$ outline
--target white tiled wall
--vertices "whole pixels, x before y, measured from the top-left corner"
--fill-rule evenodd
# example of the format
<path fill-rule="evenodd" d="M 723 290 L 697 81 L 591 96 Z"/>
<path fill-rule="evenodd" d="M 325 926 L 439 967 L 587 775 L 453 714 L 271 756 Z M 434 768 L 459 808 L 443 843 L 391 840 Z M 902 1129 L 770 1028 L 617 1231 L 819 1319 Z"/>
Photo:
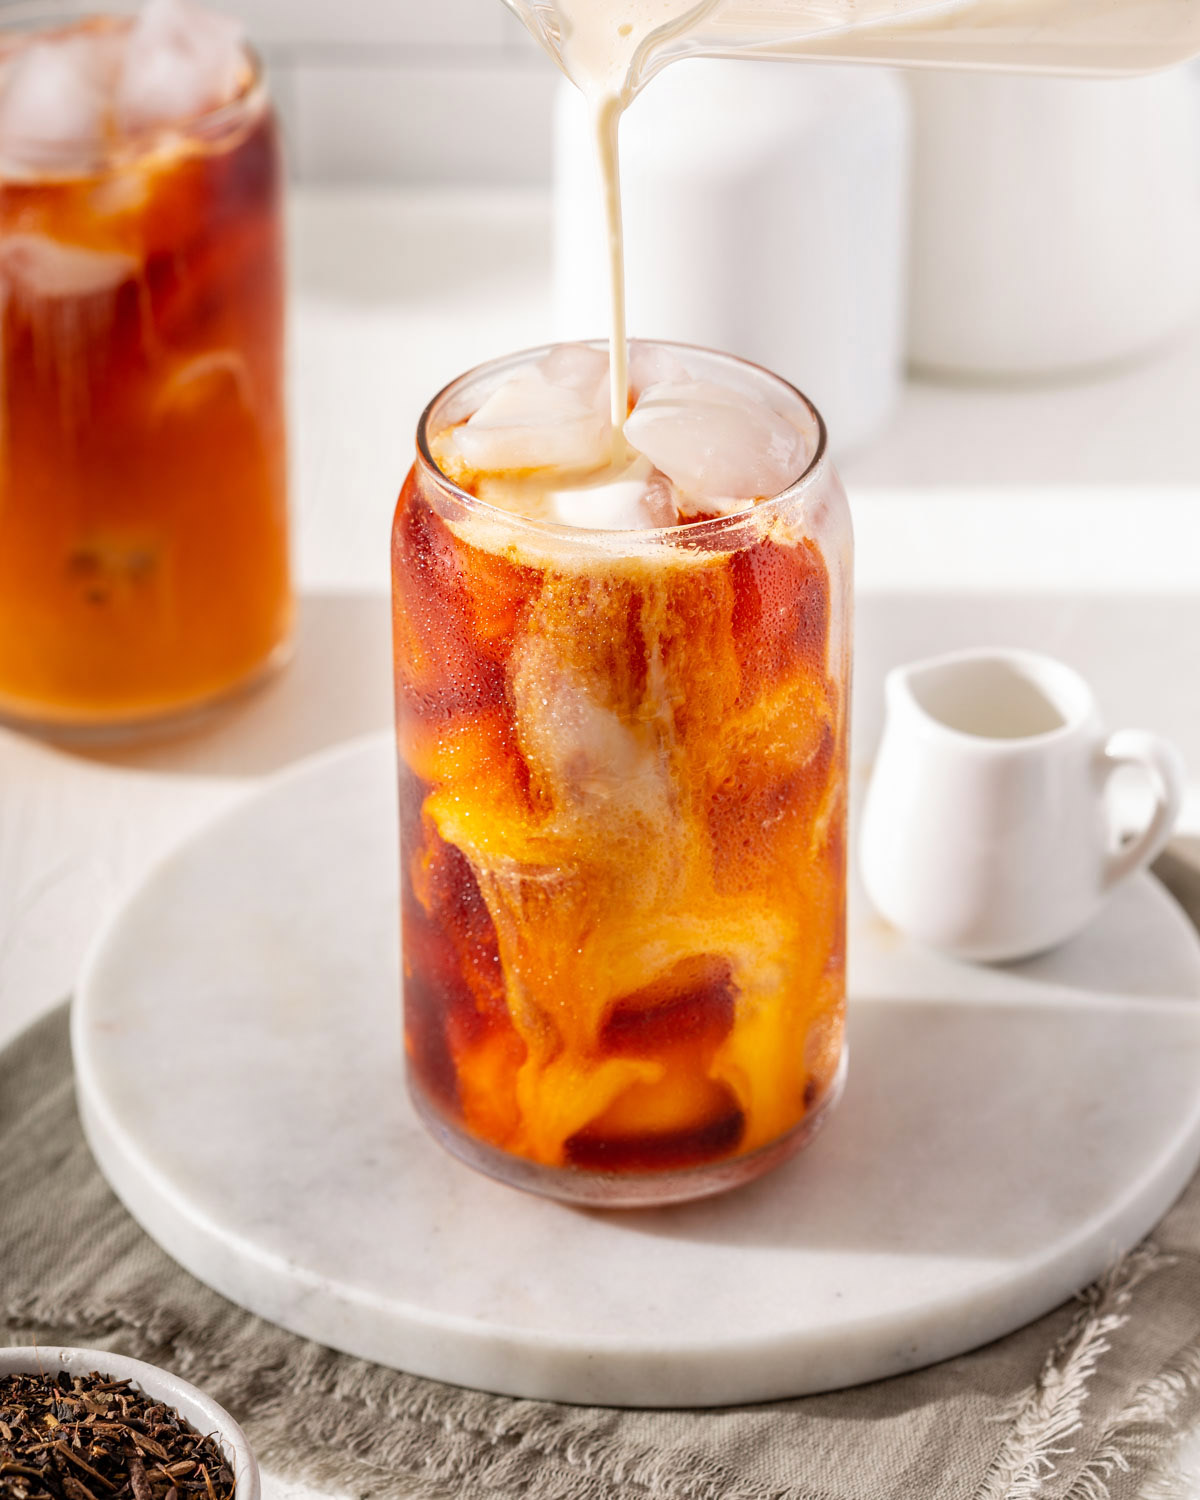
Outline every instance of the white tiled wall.
<path fill-rule="evenodd" d="M 557 71 L 500 0 L 213 0 L 245 21 L 250 36 L 264 53 L 287 136 L 293 174 L 307 181 L 396 181 L 432 184 L 520 184 L 549 181 L 550 109 Z"/>

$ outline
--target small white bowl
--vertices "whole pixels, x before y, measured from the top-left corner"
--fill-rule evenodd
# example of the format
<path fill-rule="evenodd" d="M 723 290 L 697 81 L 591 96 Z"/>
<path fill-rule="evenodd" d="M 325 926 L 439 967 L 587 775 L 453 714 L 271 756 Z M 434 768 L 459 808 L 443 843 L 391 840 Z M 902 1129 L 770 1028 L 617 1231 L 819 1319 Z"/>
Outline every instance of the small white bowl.
<path fill-rule="evenodd" d="M 172 1373 L 141 1361 L 105 1351 L 51 1346 L 36 1347 L 0 1347 L 0 1379 L 13 1374 L 55 1374 L 62 1370 L 71 1376 L 84 1376 L 96 1370 L 111 1380 L 129 1379 L 145 1396 L 174 1408 L 203 1436 L 213 1436 L 235 1475 L 235 1500 L 262 1500 L 258 1465 L 241 1428 L 226 1411 L 204 1393 Z"/>

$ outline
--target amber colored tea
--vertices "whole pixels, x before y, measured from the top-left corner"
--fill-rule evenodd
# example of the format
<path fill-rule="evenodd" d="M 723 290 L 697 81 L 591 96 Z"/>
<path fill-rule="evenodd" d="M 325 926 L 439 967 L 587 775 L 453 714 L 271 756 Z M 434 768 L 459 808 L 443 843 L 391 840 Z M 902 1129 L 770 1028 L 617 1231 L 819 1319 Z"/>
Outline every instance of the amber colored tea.
<path fill-rule="evenodd" d="M 839 1080 L 843 1026 L 848 592 L 841 493 L 827 468 L 807 492 L 725 516 L 648 532 L 596 533 L 531 522 L 472 500 L 471 490 L 496 488 L 461 471 L 454 484 L 420 460 L 401 493 L 392 540 L 401 821 L 404 982 L 410 1087 L 436 1134 L 477 1165 L 544 1192 L 611 1203 L 693 1196 L 750 1175 L 802 1142 Z"/>
<path fill-rule="evenodd" d="M 106 141 L 102 161 L 13 167 L 0 140 L 0 718 L 50 728 L 101 727 L 169 717 L 221 697 L 260 671 L 289 635 L 292 608 L 288 567 L 282 362 L 283 296 L 279 157 L 274 119 L 252 64 L 246 62 L 244 88 L 225 107 L 172 129 Z M 53 45 L 127 25 L 115 20 L 88 23 L 41 40 Z"/>

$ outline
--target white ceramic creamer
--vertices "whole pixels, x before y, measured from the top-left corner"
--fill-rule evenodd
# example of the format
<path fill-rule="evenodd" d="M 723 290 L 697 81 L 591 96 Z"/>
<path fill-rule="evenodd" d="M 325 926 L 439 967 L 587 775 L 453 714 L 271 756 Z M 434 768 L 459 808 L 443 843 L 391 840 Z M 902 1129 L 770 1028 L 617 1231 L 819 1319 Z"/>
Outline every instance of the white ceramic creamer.
<path fill-rule="evenodd" d="M 1063 663 L 1031 652 L 986 650 L 955 653 L 896 669 L 887 677 L 885 727 L 864 810 L 860 850 L 863 882 L 875 906 L 894 926 L 917 940 L 962 958 L 983 961 L 1013 960 L 1043 951 L 1076 934 L 1093 918 L 1116 886 L 1157 857 L 1177 820 L 1186 785 L 1181 760 L 1171 744 L 1143 730 L 1105 731 L 1088 683 Z M 1152 784 L 1156 807 L 1146 828 L 1128 843 L 1118 844 L 1106 796 L 1109 780 L 1119 767 L 1142 769 Z"/>

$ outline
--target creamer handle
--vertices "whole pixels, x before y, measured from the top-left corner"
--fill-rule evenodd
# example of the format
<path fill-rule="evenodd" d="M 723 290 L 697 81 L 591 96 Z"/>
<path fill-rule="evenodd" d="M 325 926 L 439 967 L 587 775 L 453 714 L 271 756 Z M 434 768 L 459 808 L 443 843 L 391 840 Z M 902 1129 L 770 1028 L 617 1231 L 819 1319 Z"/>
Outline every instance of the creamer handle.
<path fill-rule="evenodd" d="M 1139 730 L 1122 730 L 1113 734 L 1104 746 L 1103 754 L 1109 775 L 1122 767 L 1134 767 L 1148 773 L 1156 798 L 1155 809 L 1146 830 L 1108 857 L 1104 875 L 1104 888 L 1108 890 L 1153 861 L 1166 845 L 1181 811 L 1186 787 L 1185 771 L 1180 754 L 1170 742 L 1150 732 Z"/>

